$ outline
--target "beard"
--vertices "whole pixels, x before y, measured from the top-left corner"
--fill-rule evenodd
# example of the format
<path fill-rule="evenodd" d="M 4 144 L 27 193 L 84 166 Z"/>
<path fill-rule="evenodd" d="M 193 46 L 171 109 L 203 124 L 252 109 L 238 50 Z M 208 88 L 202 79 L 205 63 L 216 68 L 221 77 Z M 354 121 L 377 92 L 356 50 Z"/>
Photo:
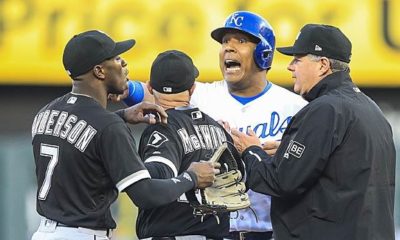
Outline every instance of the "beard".
<path fill-rule="evenodd" d="M 123 87 L 119 87 L 114 85 L 108 85 L 108 86 L 107 90 L 108 94 L 122 94 L 124 93 L 124 89 Z"/>

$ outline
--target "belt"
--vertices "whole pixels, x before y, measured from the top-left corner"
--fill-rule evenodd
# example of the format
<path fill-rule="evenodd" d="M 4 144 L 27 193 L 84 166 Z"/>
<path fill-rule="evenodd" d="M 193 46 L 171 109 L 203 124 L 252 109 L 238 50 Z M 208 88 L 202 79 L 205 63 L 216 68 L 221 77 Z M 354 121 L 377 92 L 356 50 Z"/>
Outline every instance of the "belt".
<path fill-rule="evenodd" d="M 272 231 L 266 232 L 242 232 L 236 231 L 234 232 L 230 232 L 230 236 L 229 234 L 230 239 L 237 240 L 268 240 L 273 239 L 273 233 Z"/>
<path fill-rule="evenodd" d="M 57 226 L 59 227 L 76 228 L 79 230 L 77 231 L 84 233 L 99 236 L 105 236 L 109 238 L 111 238 L 112 234 L 112 229 L 107 229 L 99 230 L 87 228 L 79 227 L 70 226 L 57 222 Z"/>
<path fill-rule="evenodd" d="M 104 236 L 110 238 L 111 238 L 112 234 L 112 229 L 102 229 L 98 230 L 94 229 L 79 227 L 66 225 L 59 222 L 54 221 L 50 219 L 44 218 L 42 218 L 41 223 L 44 227 L 49 226 L 49 227 L 53 226 L 54 229 L 58 227 L 72 228 L 76 228 L 78 232 L 89 234 L 97 236 Z"/>
<path fill-rule="evenodd" d="M 208 240 L 211 238 L 208 238 L 202 235 L 185 235 L 183 236 L 162 237 L 152 237 L 141 239 L 142 240 Z"/>
<path fill-rule="evenodd" d="M 176 240 L 176 238 L 174 237 L 152 237 L 151 240 Z"/>

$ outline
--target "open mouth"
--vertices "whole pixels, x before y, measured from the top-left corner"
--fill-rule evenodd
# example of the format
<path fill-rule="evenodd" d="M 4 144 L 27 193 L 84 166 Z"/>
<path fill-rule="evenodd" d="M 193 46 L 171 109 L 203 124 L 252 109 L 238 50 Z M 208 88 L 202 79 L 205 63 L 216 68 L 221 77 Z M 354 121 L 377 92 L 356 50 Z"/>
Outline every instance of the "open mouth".
<path fill-rule="evenodd" d="M 229 59 L 224 61 L 225 65 L 227 71 L 235 71 L 240 70 L 241 64 L 240 62 L 236 60 Z"/>

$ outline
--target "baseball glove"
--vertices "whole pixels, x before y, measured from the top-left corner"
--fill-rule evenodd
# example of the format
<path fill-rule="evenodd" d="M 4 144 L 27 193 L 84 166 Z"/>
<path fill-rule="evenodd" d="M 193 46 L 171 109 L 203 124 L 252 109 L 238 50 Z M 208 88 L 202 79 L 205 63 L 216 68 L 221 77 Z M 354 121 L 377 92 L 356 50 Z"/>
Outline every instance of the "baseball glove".
<path fill-rule="evenodd" d="M 250 203 L 246 190 L 245 184 L 242 180 L 245 173 L 244 164 L 240 157 L 240 155 L 232 144 L 224 143 L 216 150 L 209 161 L 217 162 L 217 161 L 221 163 L 221 173 L 217 175 L 213 185 L 204 189 L 200 189 L 198 194 L 189 194 L 188 198 L 194 210 L 194 214 L 203 216 L 206 215 L 211 214 L 215 215 L 219 213 L 235 211 L 249 207 Z"/>

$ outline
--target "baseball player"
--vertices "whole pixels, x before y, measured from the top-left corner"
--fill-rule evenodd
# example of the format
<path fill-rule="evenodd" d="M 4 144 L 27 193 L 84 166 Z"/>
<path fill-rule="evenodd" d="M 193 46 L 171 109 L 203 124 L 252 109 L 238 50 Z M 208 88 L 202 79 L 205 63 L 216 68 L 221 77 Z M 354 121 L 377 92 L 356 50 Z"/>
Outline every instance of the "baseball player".
<path fill-rule="evenodd" d="M 107 98 L 108 93 L 120 94 L 126 89 L 127 64 L 119 55 L 134 46 L 134 40 L 115 42 L 104 33 L 97 31 L 88 31 L 74 36 L 66 45 L 63 56 L 64 67 L 73 80 L 72 92 L 54 100 L 41 109 L 35 117 L 32 126 L 32 142 L 35 161 L 38 187 L 37 196 L 37 211 L 43 217 L 38 230 L 33 236 L 32 240 L 77 239 L 109 239 L 116 224 L 111 215 L 110 206 L 116 199 L 119 192 L 125 191 L 135 204 L 144 209 L 172 202 L 185 192 L 196 187 L 205 187 L 211 185 L 218 170 L 213 168 L 212 163 L 193 163 L 188 169 L 170 179 L 151 179 L 149 173 L 136 152 L 134 139 L 122 118 L 127 115 L 122 111 L 117 115 L 106 110 Z M 149 119 L 143 116 L 149 111 L 156 109 L 163 120 L 167 115 L 160 107 L 143 103 L 131 110 L 135 113 L 136 122 L 154 122 L 154 119 Z"/>
<path fill-rule="evenodd" d="M 259 15 L 245 11 L 233 12 L 226 20 L 224 27 L 216 29 L 211 33 L 212 38 L 221 44 L 221 49 L 219 54 L 220 68 L 225 80 L 211 83 L 196 83 L 196 88 L 191 98 L 191 103 L 197 106 L 214 119 L 229 122 L 230 126 L 237 128 L 244 133 L 252 129 L 263 144 L 270 140 L 280 140 L 293 115 L 308 103 L 301 97 L 267 80 L 266 75 L 271 67 L 275 46 L 275 38 L 273 30 L 269 23 Z M 271 201 L 269 196 L 250 191 L 251 209 L 246 209 L 232 214 L 230 223 L 231 239 L 272 239 L 272 228 L 270 216 L 270 205 Z M 137 82 L 130 82 L 128 97 L 126 101 L 129 105 L 140 101 L 143 97 L 143 91 L 139 91 L 141 84 Z"/>
<path fill-rule="evenodd" d="M 192 162 L 209 159 L 213 153 L 223 142 L 232 141 L 230 136 L 221 125 L 198 109 L 189 105 L 190 96 L 195 88 L 194 82 L 199 73 L 189 56 L 180 51 L 172 50 L 160 53 L 153 63 L 148 88 L 155 98 L 155 102 L 163 107 L 168 114 L 168 124 L 149 125 L 143 132 L 139 146 L 139 153 L 153 178 L 170 178 L 175 177 L 184 172 Z M 193 215 L 193 210 L 185 195 L 181 195 L 176 201 L 160 207 L 147 209 L 139 208 L 137 223 L 137 234 L 140 239 L 159 237 L 163 239 L 184 239 L 199 240 L 223 238 L 229 235 L 229 213 L 224 213 L 217 216 L 209 215 L 202 217 Z"/>

